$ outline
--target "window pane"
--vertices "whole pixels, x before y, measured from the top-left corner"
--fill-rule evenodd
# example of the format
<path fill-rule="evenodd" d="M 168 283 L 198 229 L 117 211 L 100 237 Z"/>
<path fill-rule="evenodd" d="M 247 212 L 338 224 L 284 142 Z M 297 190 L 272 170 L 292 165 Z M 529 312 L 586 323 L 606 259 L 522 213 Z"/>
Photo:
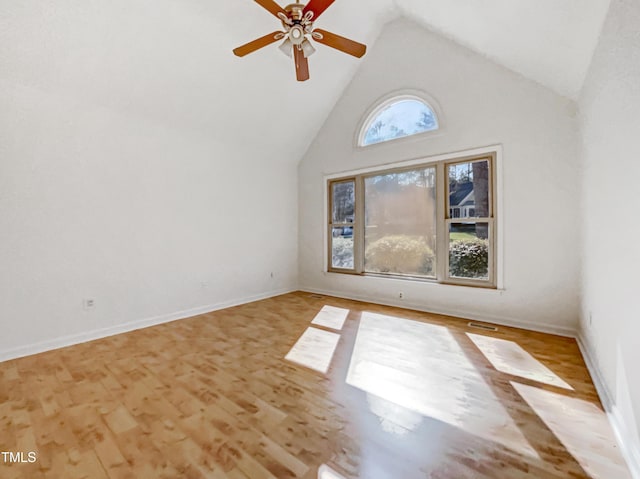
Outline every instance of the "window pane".
<path fill-rule="evenodd" d="M 355 201 L 355 181 L 345 181 L 345 182 L 332 183 L 332 223 L 351 223 L 354 221 Z"/>
<path fill-rule="evenodd" d="M 398 274 L 435 277 L 436 215 L 435 168 L 430 167 L 407 171 L 387 174 L 365 178 L 365 272 Z"/>
<path fill-rule="evenodd" d="M 491 217 L 490 206 L 490 199 L 489 164 L 487 160 L 454 164 L 448 166 L 449 192 L 449 204 L 450 218 L 485 217 Z"/>
<path fill-rule="evenodd" d="M 333 227 L 332 230 L 331 246 L 332 256 L 332 267 L 337 268 L 350 269 L 354 269 L 354 252 L 353 227 Z"/>
<path fill-rule="evenodd" d="M 451 223 L 449 231 L 449 277 L 488 280 L 489 276 L 489 227 L 488 223 Z"/>
<path fill-rule="evenodd" d="M 366 131 L 361 146 L 365 146 L 438 129 L 438 122 L 435 114 L 431 108 L 423 102 L 415 99 L 404 99 L 392 103 L 381 110 L 366 126 Z"/>

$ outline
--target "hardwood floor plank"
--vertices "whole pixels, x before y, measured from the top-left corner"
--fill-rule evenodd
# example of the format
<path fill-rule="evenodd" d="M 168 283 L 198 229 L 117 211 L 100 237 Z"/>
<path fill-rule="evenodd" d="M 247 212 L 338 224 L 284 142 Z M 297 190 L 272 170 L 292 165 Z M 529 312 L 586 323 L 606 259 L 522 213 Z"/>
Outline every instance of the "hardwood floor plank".
<path fill-rule="evenodd" d="M 630 478 L 575 340 L 501 326 L 496 332 L 480 331 L 455 318 L 297 292 L 0 364 L 0 448 L 4 451 L 37 451 L 37 463 L 0 463 L 0 477 L 21 479 L 68 478 L 315 479 L 324 463 L 345 479 L 412 478 L 449 479 L 563 479 L 626 479 Z M 286 355 L 322 310 L 340 312 L 340 337 L 326 375 L 288 361 Z"/>

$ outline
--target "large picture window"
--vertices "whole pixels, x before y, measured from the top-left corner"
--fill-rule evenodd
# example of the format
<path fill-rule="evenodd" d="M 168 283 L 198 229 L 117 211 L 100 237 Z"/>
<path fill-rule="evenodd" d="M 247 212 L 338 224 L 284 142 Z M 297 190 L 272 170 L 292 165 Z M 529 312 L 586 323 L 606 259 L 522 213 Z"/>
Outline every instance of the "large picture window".
<path fill-rule="evenodd" d="M 329 271 L 421 279 L 446 283 L 495 287 L 495 174 L 494 155 L 484 155 L 478 157 L 430 162 L 409 167 L 388 169 L 329 180 Z"/>

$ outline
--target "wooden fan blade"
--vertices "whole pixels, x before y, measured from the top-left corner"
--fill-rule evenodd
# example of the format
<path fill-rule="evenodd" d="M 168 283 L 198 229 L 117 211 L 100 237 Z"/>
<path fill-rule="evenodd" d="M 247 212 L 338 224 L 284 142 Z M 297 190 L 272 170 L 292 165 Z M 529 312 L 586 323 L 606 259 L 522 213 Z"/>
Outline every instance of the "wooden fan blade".
<path fill-rule="evenodd" d="M 332 3 L 336 0 L 310 0 L 304 9 L 304 13 L 308 13 L 306 12 L 311 11 L 315 14 L 314 15 L 312 20 L 315 21 Z"/>
<path fill-rule="evenodd" d="M 302 50 L 296 46 L 293 48 L 295 61 L 296 71 L 296 76 L 298 81 L 305 81 L 310 78 L 309 73 L 308 65 L 308 61 L 304 54 Z"/>
<path fill-rule="evenodd" d="M 242 57 L 257 50 L 277 41 L 283 38 L 277 34 L 282 34 L 282 32 L 276 31 L 271 33 L 246 44 L 239 47 L 233 50 L 233 53 L 238 56 Z"/>
<path fill-rule="evenodd" d="M 354 41 L 349 39 L 327 31 L 319 29 L 313 31 L 322 34 L 322 39 L 320 39 L 313 37 L 315 41 L 316 41 L 343 52 L 359 58 L 363 56 L 366 52 L 366 45 Z"/>
<path fill-rule="evenodd" d="M 256 0 L 254 1 L 264 8 L 277 17 L 279 12 L 286 16 L 288 16 L 285 10 L 278 5 L 274 0 Z"/>

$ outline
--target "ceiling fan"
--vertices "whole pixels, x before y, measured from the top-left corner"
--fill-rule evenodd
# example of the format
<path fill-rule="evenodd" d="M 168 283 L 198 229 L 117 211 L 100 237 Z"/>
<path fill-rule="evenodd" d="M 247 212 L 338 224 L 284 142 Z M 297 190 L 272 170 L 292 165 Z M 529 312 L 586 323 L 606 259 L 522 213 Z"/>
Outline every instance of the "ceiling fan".
<path fill-rule="evenodd" d="M 273 0 L 254 0 L 279 19 L 285 31 L 276 31 L 241 46 L 233 50 L 235 55 L 242 57 L 279 40 L 284 40 L 279 48 L 283 53 L 295 59 L 296 75 L 298 81 L 305 81 L 309 79 L 309 71 L 307 58 L 316 51 L 311 43 L 310 39 L 359 58 L 365 54 L 367 46 L 354 41 L 324 30 L 313 28 L 313 22 L 336 0 L 310 0 L 306 5 L 299 3 L 294 3 L 282 8 Z"/>

